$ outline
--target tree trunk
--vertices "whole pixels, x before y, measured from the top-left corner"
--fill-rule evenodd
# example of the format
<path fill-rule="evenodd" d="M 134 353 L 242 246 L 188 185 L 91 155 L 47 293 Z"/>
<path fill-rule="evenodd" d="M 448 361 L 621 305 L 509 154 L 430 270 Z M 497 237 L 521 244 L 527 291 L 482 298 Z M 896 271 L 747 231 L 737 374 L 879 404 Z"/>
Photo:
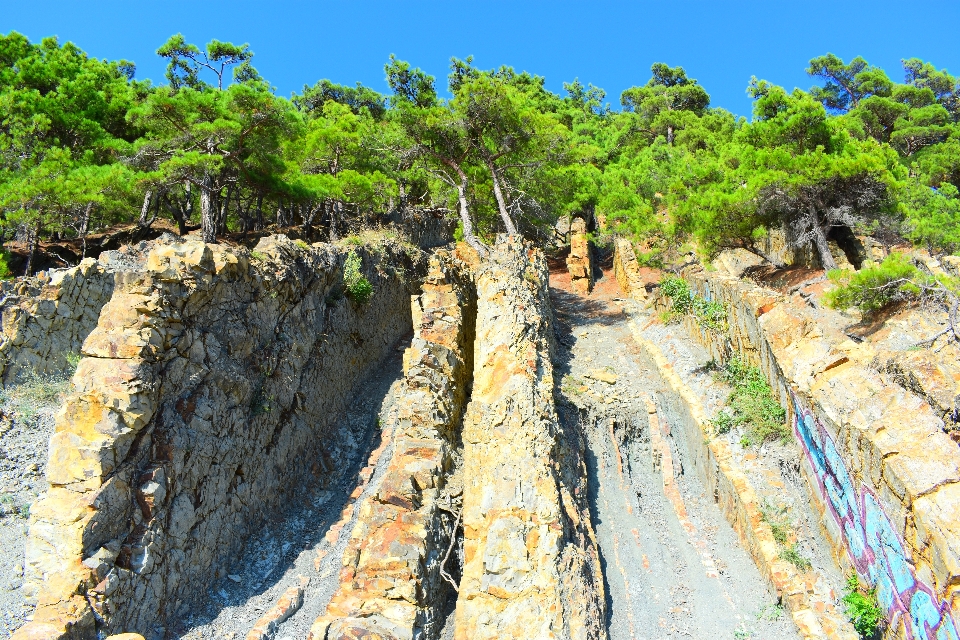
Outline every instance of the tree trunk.
<path fill-rule="evenodd" d="M 201 201 L 201 234 L 203 242 L 208 243 L 215 243 L 217 235 L 216 216 L 217 213 L 214 204 L 214 197 L 211 176 L 205 175 L 202 181 L 200 197 Z"/>
<path fill-rule="evenodd" d="M 667 135 L 666 139 L 669 146 L 673 146 L 674 140 L 674 129 L 672 125 L 667 125 Z"/>
<path fill-rule="evenodd" d="M 812 237 L 812 241 L 820 259 L 822 266 L 825 270 L 837 269 L 838 267 L 830 251 L 826 235 L 823 228 L 819 223 L 818 216 L 812 209 L 808 211 Z"/>
<path fill-rule="evenodd" d="M 329 206 L 329 224 L 330 232 L 329 230 L 330 241 L 335 242 L 340 238 L 337 230 L 338 216 L 337 202 L 330 201 Z"/>
<path fill-rule="evenodd" d="M 28 276 L 32 275 L 32 269 L 34 257 L 36 250 L 40 228 L 40 223 L 38 219 L 34 229 L 32 229 L 29 235 L 27 259 L 24 274 L 24 276 Z"/>
<path fill-rule="evenodd" d="M 460 208 L 460 216 L 463 229 L 464 240 L 479 253 L 481 257 L 486 257 L 488 253 L 487 249 L 476 237 L 473 232 L 472 222 L 469 213 L 466 193 L 467 189 L 467 177 L 460 169 L 460 181 L 457 185 L 458 197 Z"/>
<path fill-rule="evenodd" d="M 775 259 L 751 243 L 747 242 L 742 245 L 744 249 L 765 260 L 778 269 L 782 269 L 786 267 L 785 264 Z"/>
<path fill-rule="evenodd" d="M 262 193 L 258 195 L 257 199 L 256 214 L 256 219 L 254 223 L 254 230 L 262 230 L 264 226 L 263 214 L 262 207 L 263 197 Z"/>
<path fill-rule="evenodd" d="M 312 225 L 318 208 L 313 206 L 313 203 L 306 205 L 303 217 L 303 231 L 304 239 L 308 241 L 312 239 L 313 233 Z"/>
<path fill-rule="evenodd" d="M 156 215 L 148 220 L 148 216 L 151 208 L 153 194 L 152 190 L 148 189 L 145 194 L 138 222 L 138 227 L 143 228 L 148 227 L 152 224 L 156 217 Z"/>
<path fill-rule="evenodd" d="M 234 187 L 231 183 L 227 188 L 226 196 L 220 200 L 217 209 L 216 231 L 218 235 L 225 235 L 227 231 L 226 221 L 229 208 L 229 203 L 232 198 Z"/>
<path fill-rule="evenodd" d="M 85 208 L 80 221 L 79 232 L 82 242 L 82 248 L 81 259 L 85 259 L 87 245 L 86 236 L 88 232 L 89 222 L 93 206 L 93 202 L 89 202 Z"/>
<path fill-rule="evenodd" d="M 498 205 L 500 216 L 505 226 L 506 230 L 509 235 L 517 235 L 517 231 L 512 220 L 509 215 L 501 188 L 498 173 L 495 166 L 491 160 L 487 158 L 486 163 L 491 175 L 493 184 L 494 192 Z"/>

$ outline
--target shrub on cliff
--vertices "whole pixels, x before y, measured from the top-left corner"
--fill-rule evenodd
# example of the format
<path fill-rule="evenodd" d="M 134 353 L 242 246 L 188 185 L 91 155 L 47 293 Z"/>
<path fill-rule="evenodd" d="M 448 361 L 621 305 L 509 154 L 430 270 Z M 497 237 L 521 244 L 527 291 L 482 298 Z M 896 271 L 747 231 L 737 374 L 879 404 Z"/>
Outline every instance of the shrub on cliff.
<path fill-rule="evenodd" d="M 846 612 L 856 631 L 865 639 L 873 639 L 881 637 L 885 620 L 883 612 L 877 601 L 876 589 L 865 589 L 860 583 L 855 573 L 847 579 L 847 593 L 840 599 L 845 606 Z"/>
<path fill-rule="evenodd" d="M 842 309 L 857 307 L 864 313 L 876 312 L 896 301 L 914 299 L 920 292 L 918 282 L 922 275 L 919 271 L 904 254 L 891 253 L 882 263 L 864 268 L 859 271 L 833 270 L 828 274 L 831 281 L 839 286 L 825 294 L 824 300 L 831 308 Z"/>
<path fill-rule="evenodd" d="M 11 271 L 8 263 L 10 256 L 9 252 L 3 249 L 0 253 L 0 279 L 9 279 L 15 276 Z"/>
<path fill-rule="evenodd" d="M 868 266 L 856 272 L 837 270 L 829 272 L 830 280 L 838 286 L 825 295 L 825 302 L 833 308 L 840 309 L 856 307 L 864 314 L 874 313 L 897 301 L 911 301 L 939 305 L 948 312 L 948 326 L 932 337 L 922 341 L 919 345 L 929 345 L 942 336 L 947 336 L 947 340 L 960 340 L 960 320 L 957 315 L 960 310 L 960 279 L 926 273 L 913 264 L 908 256 L 898 253 L 890 253 L 881 263 Z"/>
<path fill-rule="evenodd" d="M 344 266 L 344 283 L 347 295 L 356 302 L 360 304 L 366 303 L 373 294 L 373 286 L 361 271 L 361 259 L 356 253 L 351 251 L 346 258 Z"/>

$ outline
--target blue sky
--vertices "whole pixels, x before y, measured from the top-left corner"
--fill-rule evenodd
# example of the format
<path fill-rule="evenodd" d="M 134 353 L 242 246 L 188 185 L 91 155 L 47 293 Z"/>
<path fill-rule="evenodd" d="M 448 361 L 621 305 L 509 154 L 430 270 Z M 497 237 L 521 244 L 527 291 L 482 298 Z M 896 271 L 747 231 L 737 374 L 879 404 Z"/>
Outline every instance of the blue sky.
<path fill-rule="evenodd" d="M 386 1 L 184 2 L 180 0 L 125 2 L 110 0 L 78 1 L 0 0 L 0 32 L 19 31 L 34 40 L 50 35 L 74 42 L 93 56 L 112 59 L 125 58 L 137 63 L 139 77 L 162 83 L 164 64 L 154 52 L 172 33 L 182 32 L 189 41 L 201 45 L 213 38 L 252 45 L 255 67 L 284 95 L 324 77 L 345 85 L 359 81 L 386 93 L 383 65 L 391 53 L 445 79 L 449 57 L 473 55 L 478 66 L 489 68 L 505 64 L 546 77 L 549 89 L 560 92 L 563 82 L 576 78 L 606 89 L 608 100 L 616 106 L 624 88 L 647 82 L 653 61 L 682 66 L 710 92 L 713 104 L 747 116 L 751 105 L 744 92 L 752 74 L 789 87 L 808 88 L 813 82 L 804 72 L 808 59 L 830 51 L 846 59 L 859 55 L 884 69 L 896 80 L 902 80 L 899 59 L 917 56 L 960 75 L 960 0 L 869 0 L 732 2 L 691 0 L 648 2 L 616 2 L 604 0 L 536 2 L 488 0 L 479 2 Z"/>

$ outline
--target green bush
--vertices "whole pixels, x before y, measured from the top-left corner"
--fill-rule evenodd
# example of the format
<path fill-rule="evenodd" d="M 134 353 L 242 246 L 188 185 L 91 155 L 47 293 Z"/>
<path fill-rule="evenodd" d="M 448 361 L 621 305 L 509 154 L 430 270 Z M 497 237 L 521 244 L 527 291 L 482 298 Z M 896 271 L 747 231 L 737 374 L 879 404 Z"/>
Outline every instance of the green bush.
<path fill-rule="evenodd" d="M 674 312 L 684 314 L 689 312 L 691 308 L 693 295 L 689 288 L 688 283 L 682 278 L 674 276 L 665 275 L 659 283 L 661 293 L 665 296 L 670 298 L 672 303 L 672 309 Z"/>
<path fill-rule="evenodd" d="M 693 312 L 698 321 L 701 325 L 716 331 L 725 331 L 727 315 L 725 307 L 721 303 L 714 301 L 708 301 L 696 295 L 693 299 Z"/>
<path fill-rule="evenodd" d="M 830 279 L 837 287 L 826 293 L 824 299 L 828 306 L 838 309 L 844 309 L 856 306 L 864 313 L 875 312 L 896 301 L 911 298 L 921 293 L 915 279 L 923 278 L 923 274 L 915 267 L 905 255 L 898 253 L 891 253 L 879 264 L 865 267 L 856 272 L 840 270 L 831 270 L 828 275 Z"/>
<path fill-rule="evenodd" d="M 734 425 L 734 420 L 730 413 L 726 410 L 719 410 L 711 422 L 711 424 L 716 434 L 725 434 L 731 431 L 731 430 Z"/>
<path fill-rule="evenodd" d="M 708 301 L 692 292 L 687 282 L 681 277 L 665 275 L 659 283 L 661 293 L 671 299 L 672 306 L 669 313 L 677 315 L 692 315 L 702 327 L 721 332 L 726 330 L 726 322 L 727 316 L 725 307 L 721 303 L 714 301 Z"/>
<path fill-rule="evenodd" d="M 855 574 L 851 574 L 847 581 L 847 592 L 841 599 L 845 606 L 846 614 L 861 638 L 868 639 L 880 638 L 885 620 L 882 610 L 877 601 L 875 588 L 867 590 L 863 588 Z"/>
<path fill-rule="evenodd" d="M 346 258 L 344 266 L 344 283 L 346 292 L 349 297 L 359 304 L 363 304 L 368 302 L 373 293 L 373 286 L 361 271 L 361 259 L 355 252 L 351 251 Z"/>
<path fill-rule="evenodd" d="M 733 388 L 726 401 L 732 412 L 732 422 L 738 426 L 743 426 L 746 431 L 745 439 L 750 442 L 761 443 L 765 441 L 778 439 L 787 440 L 791 433 L 785 422 L 787 414 L 774 397 L 773 392 L 761 370 L 757 367 L 751 367 L 737 357 L 732 357 L 718 375 Z"/>
<path fill-rule="evenodd" d="M 10 253 L 6 250 L 0 250 L 0 279 L 6 280 L 15 277 L 9 267 Z"/>

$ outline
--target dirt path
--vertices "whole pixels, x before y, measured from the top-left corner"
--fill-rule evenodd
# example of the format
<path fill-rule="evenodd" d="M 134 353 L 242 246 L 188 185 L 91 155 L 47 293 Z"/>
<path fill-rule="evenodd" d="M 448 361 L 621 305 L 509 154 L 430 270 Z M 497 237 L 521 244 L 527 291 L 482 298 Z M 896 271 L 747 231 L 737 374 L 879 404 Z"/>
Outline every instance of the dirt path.
<path fill-rule="evenodd" d="M 206 603 L 183 622 L 182 628 L 171 630 L 171 636 L 185 640 L 245 638 L 261 617 L 276 605 L 287 590 L 302 585 L 302 605 L 277 627 L 274 637 L 278 640 L 303 640 L 317 617 L 322 614 L 338 585 L 342 556 L 356 517 L 356 508 L 364 497 L 377 486 L 390 457 L 392 436 L 379 430 L 380 420 L 394 405 L 396 384 L 402 377 L 402 344 L 369 378 L 361 383 L 347 412 L 333 432 L 349 434 L 355 448 L 354 462 L 338 485 L 325 491 L 305 492 L 302 502 L 293 506 L 283 519 L 266 525 L 262 532 L 248 542 L 242 559 L 226 571 L 226 576 L 211 586 Z"/>
<path fill-rule="evenodd" d="M 33 607 L 25 602 L 22 590 L 24 558 L 29 506 L 46 487 L 44 477 L 49 439 L 54 430 L 54 414 L 58 406 L 57 393 L 68 386 L 60 375 L 42 379 L 43 388 L 36 383 L 3 389 L 0 423 L 0 638 L 8 638 L 32 616 Z"/>
<path fill-rule="evenodd" d="M 671 435 L 671 424 L 660 407 L 660 397 L 665 390 L 643 360 L 632 335 L 615 283 L 609 275 L 600 281 L 593 294 L 586 299 L 570 293 L 562 276 L 551 279 L 561 345 L 562 388 L 569 405 L 560 409 L 565 419 L 586 420 L 594 522 L 601 550 L 608 595 L 610 640 L 675 638 L 786 639 L 799 637 L 789 615 L 785 614 L 711 497 L 707 495 L 695 472 L 683 473 L 688 454 Z"/>

